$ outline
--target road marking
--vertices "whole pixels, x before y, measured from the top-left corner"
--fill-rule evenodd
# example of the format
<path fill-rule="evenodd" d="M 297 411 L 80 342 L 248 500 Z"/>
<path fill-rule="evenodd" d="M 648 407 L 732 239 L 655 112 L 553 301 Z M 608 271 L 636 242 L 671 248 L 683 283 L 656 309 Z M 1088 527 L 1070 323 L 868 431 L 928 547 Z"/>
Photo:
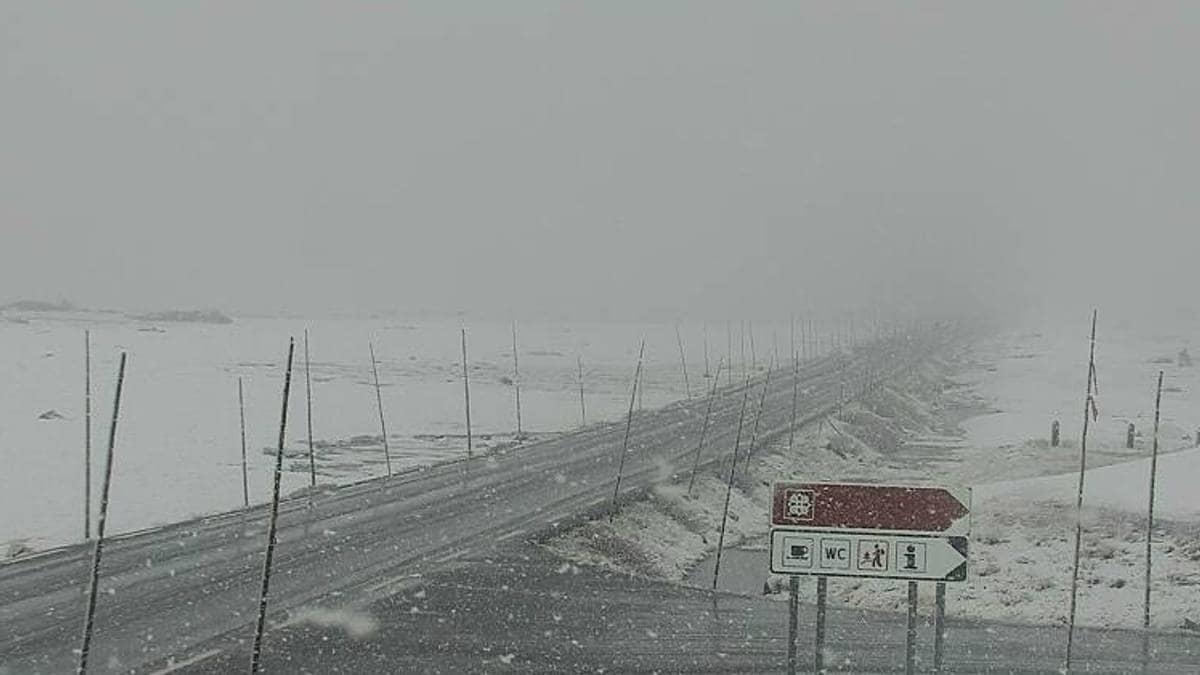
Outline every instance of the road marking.
<path fill-rule="evenodd" d="M 524 534 L 526 530 L 520 529 L 514 531 L 500 536 L 495 539 L 496 542 L 501 542 L 515 537 Z"/>
<path fill-rule="evenodd" d="M 200 662 L 222 653 L 221 650 L 213 649 L 182 661 L 176 662 L 161 670 L 155 671 L 150 675 L 165 675 Z"/>

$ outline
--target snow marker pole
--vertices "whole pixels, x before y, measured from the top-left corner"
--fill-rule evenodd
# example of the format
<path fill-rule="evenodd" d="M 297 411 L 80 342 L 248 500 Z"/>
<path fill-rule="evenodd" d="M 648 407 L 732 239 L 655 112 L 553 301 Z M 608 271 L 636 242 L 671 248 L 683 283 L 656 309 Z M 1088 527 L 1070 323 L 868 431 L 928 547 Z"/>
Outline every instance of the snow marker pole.
<path fill-rule="evenodd" d="M 377 404 L 378 413 L 380 422 L 382 443 L 384 451 L 386 468 L 388 477 L 392 476 L 392 467 L 390 457 L 390 450 L 388 442 L 388 437 L 383 406 L 381 396 L 381 390 L 378 373 L 377 364 L 373 347 L 373 343 L 369 341 L 369 352 L 371 361 Z"/>
<path fill-rule="evenodd" d="M 682 372 L 685 385 L 685 394 L 687 398 L 691 399 L 690 386 L 687 370 L 687 365 L 684 347 L 681 336 L 680 327 L 678 322 L 675 327 L 677 342 L 680 354 Z"/>
<path fill-rule="evenodd" d="M 790 422 L 789 427 L 788 450 L 789 456 L 793 448 L 797 413 L 799 370 L 799 357 L 797 352 L 793 348 L 793 391 Z"/>
<path fill-rule="evenodd" d="M 754 339 L 754 334 L 752 321 L 747 321 L 747 330 L 749 338 L 749 342 L 751 361 L 751 371 L 755 373 L 757 368 L 756 355 L 756 349 Z"/>
<path fill-rule="evenodd" d="M 690 497 L 692 493 L 698 469 L 702 448 L 704 443 L 719 380 L 719 376 L 724 363 L 723 359 L 719 359 L 716 373 L 709 394 L 698 443 L 693 467 L 689 483 L 687 495 Z"/>
<path fill-rule="evenodd" d="M 624 464 L 629 442 L 635 401 L 638 393 L 643 362 L 645 340 L 642 338 L 639 350 L 639 354 L 634 376 L 626 428 L 623 441 L 615 484 L 611 510 L 609 516 L 610 523 L 616 514 L 620 485 L 622 481 Z"/>
<path fill-rule="evenodd" d="M 246 445 L 246 432 L 244 406 L 243 381 L 240 376 L 238 379 L 238 394 L 241 450 L 241 463 L 244 504 L 244 508 L 249 508 L 248 487 L 248 475 Z"/>
<path fill-rule="evenodd" d="M 465 414 L 467 441 L 467 458 L 469 462 L 472 457 L 473 451 L 473 445 L 470 412 L 469 378 L 468 371 L 467 344 L 465 328 L 461 328 L 461 335 L 462 363 L 465 405 Z"/>
<path fill-rule="evenodd" d="M 771 379 L 774 362 L 773 360 L 768 362 L 768 370 L 765 378 L 761 395 L 756 414 L 749 445 L 746 455 L 746 460 L 743 466 L 743 479 L 745 476 L 745 472 L 749 470 L 749 462 L 755 448 L 759 428 L 765 405 L 765 401 Z"/>
<path fill-rule="evenodd" d="M 308 331 L 306 327 L 304 331 L 304 346 L 306 402 L 307 441 L 310 464 L 310 485 L 315 487 L 316 483 L 315 472 L 315 456 L 313 436 L 312 413 L 312 394 L 310 374 L 309 343 Z"/>
<path fill-rule="evenodd" d="M 729 366 L 727 373 L 727 385 L 732 385 L 733 371 L 732 348 L 732 337 L 731 320 L 726 320 L 727 334 L 727 357 L 726 359 Z M 1199 429 L 1197 433 L 1197 438 L 1200 439 L 1200 431 Z M 1200 445 L 1200 440 L 1196 441 L 1199 447 Z"/>
<path fill-rule="evenodd" d="M 789 336 L 790 348 L 794 361 L 797 353 L 796 345 L 795 326 L 796 321 L 795 315 L 791 314 L 789 317 L 790 321 L 789 326 Z"/>
<path fill-rule="evenodd" d="M 748 373 L 744 385 L 743 401 L 741 405 L 738 424 L 726 493 L 714 569 L 712 591 L 717 590 L 722 551 L 725 534 L 732 488 L 740 445 L 740 441 L 750 386 L 749 385 L 750 378 Z"/>
<path fill-rule="evenodd" d="M 745 320 L 740 320 L 740 328 L 740 355 L 741 369 L 743 378 L 745 378 L 748 371 L 746 357 L 746 338 L 745 334 L 746 330 L 746 324 Z"/>
<path fill-rule="evenodd" d="M 83 498 L 84 512 L 84 540 L 86 541 L 91 538 L 90 517 L 91 493 L 91 433 L 92 429 L 91 418 L 91 364 L 90 331 L 85 330 L 85 434 L 84 457 L 84 494 Z"/>
<path fill-rule="evenodd" d="M 1087 435 L 1092 402 L 1095 367 L 1095 345 L 1097 310 L 1093 309 L 1093 313 L 1089 353 L 1087 388 L 1084 404 L 1081 440 L 1080 463 L 1076 508 L 1076 527 L 1070 603 L 1069 607 L 1068 634 L 1066 653 L 1065 672 L 1070 672 L 1077 604 L 1078 579 L 1082 533 L 1082 509 L 1086 462 Z"/>
<path fill-rule="evenodd" d="M 1143 628 L 1143 662 L 1148 664 L 1149 656 L 1149 633 L 1151 612 L 1152 532 L 1153 534 L 1158 448 L 1158 441 L 1163 374 L 1160 369 L 1158 376 L 1155 404 L 1155 412 L 1149 482 L 1148 512 L 1146 526 L 1145 565 Z"/>
<path fill-rule="evenodd" d="M 520 380 L 518 358 L 516 324 L 515 319 L 511 323 L 514 372 L 515 407 L 516 421 L 516 440 L 522 439 L 522 421 L 521 410 L 520 387 Z"/>
<path fill-rule="evenodd" d="M 585 395 L 582 361 L 581 355 L 577 355 L 578 372 L 579 380 L 579 395 L 581 414 L 581 426 L 586 426 L 586 418 Z"/>
<path fill-rule="evenodd" d="M 262 642 L 265 625 L 268 595 L 273 556 L 276 543 L 276 538 L 283 455 L 294 350 L 294 339 L 289 339 L 289 345 L 282 399 L 281 415 L 276 456 L 271 507 L 268 524 L 268 538 L 263 570 L 255 635 L 252 650 L 250 671 L 252 675 L 260 671 Z"/>
<path fill-rule="evenodd" d="M 90 645 L 94 627 L 94 618 L 98 594 L 99 572 L 101 563 L 114 456 L 115 440 L 126 365 L 126 352 L 121 352 L 108 440 L 106 464 L 102 487 L 100 506 L 97 521 L 97 529 L 93 552 L 93 557 L 88 587 L 88 598 L 78 663 L 76 672 L 81 675 L 87 672 L 87 668 Z"/>

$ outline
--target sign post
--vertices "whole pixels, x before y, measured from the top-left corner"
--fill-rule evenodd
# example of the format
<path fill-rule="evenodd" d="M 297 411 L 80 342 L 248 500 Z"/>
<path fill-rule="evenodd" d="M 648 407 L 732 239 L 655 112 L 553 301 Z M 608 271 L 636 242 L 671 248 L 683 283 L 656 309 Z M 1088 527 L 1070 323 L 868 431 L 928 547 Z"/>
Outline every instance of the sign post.
<path fill-rule="evenodd" d="M 917 581 L 909 581 L 907 585 L 908 599 L 905 670 L 906 675 L 915 675 L 915 656 L 917 625 Z"/>
<path fill-rule="evenodd" d="M 814 673 L 820 674 L 824 672 L 825 636 L 825 628 L 827 597 L 827 576 L 817 576 L 817 617 L 815 633 L 816 643 L 814 657 Z"/>
<path fill-rule="evenodd" d="M 915 673 L 917 581 L 933 581 L 938 583 L 935 623 L 935 669 L 941 669 L 943 649 L 944 582 L 966 580 L 970 526 L 970 490 L 965 488 L 834 483 L 777 483 L 773 487 L 770 545 L 770 572 L 790 576 L 815 575 L 818 582 L 816 637 L 814 669 L 822 673 L 828 576 L 908 580 L 908 618 L 906 646 L 906 672 Z M 793 662 L 789 652 L 789 669 Z"/>
<path fill-rule="evenodd" d="M 789 623 L 787 653 L 787 669 L 788 675 L 795 675 L 797 665 L 798 608 L 799 580 L 798 576 L 790 576 L 789 581 Z"/>
<path fill-rule="evenodd" d="M 944 582 L 936 583 L 935 603 L 934 626 L 934 667 L 935 673 L 941 673 L 944 657 L 944 633 L 945 599 L 946 586 Z"/>

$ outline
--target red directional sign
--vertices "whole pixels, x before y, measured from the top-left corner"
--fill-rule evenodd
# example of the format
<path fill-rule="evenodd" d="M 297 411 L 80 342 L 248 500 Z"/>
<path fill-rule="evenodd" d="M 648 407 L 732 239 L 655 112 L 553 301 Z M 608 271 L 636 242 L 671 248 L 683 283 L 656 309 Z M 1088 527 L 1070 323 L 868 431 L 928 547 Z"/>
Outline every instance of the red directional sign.
<path fill-rule="evenodd" d="M 827 483 L 776 483 L 774 487 L 772 517 L 772 526 L 834 529 L 965 534 L 969 529 L 970 491 L 959 488 Z"/>

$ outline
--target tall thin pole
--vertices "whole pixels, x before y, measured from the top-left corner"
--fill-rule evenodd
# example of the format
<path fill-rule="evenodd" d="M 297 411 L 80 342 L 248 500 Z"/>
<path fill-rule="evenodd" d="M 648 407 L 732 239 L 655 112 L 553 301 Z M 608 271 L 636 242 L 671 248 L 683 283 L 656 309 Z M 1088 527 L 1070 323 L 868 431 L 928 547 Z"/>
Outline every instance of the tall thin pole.
<path fill-rule="evenodd" d="M 639 374 L 636 387 L 637 399 L 637 407 L 640 412 L 644 407 L 644 388 L 642 385 L 642 379 L 644 376 L 644 368 Z"/>
<path fill-rule="evenodd" d="M 1159 423 L 1163 376 L 1161 369 L 1158 376 L 1157 390 L 1155 404 L 1155 412 L 1149 482 L 1149 494 L 1146 531 L 1145 560 L 1145 576 L 1143 628 L 1148 630 L 1150 626 L 1151 612 L 1151 574 L 1152 552 L 1151 546 L 1154 520 Z"/>
<path fill-rule="evenodd" d="M 915 675 L 915 660 L 917 629 L 916 622 L 917 615 L 918 589 L 916 581 L 908 581 L 908 604 L 906 642 L 906 664 L 905 671 L 906 675 Z"/>
<path fill-rule="evenodd" d="M 788 451 L 791 452 L 793 448 L 797 415 L 799 370 L 799 355 L 794 349 L 792 353 L 793 359 L 793 384 L 791 414 L 789 428 Z"/>
<path fill-rule="evenodd" d="M 582 361 L 581 355 L 577 355 L 579 383 L 579 395 L 581 415 L 581 426 L 586 426 L 585 390 L 584 385 Z"/>
<path fill-rule="evenodd" d="M 815 323 L 815 319 L 809 318 L 808 321 L 808 332 L 809 352 L 811 358 L 817 358 L 821 355 L 819 339 Z"/>
<path fill-rule="evenodd" d="M 84 459 L 84 496 L 83 500 L 84 514 L 84 541 L 91 538 L 90 518 L 91 496 L 91 433 L 92 429 L 91 416 L 91 364 L 90 331 L 85 330 L 85 436 Z"/>
<path fill-rule="evenodd" d="M 937 582 L 935 589 L 934 639 L 934 673 L 943 673 L 945 626 L 946 586 L 945 582 Z"/>
<path fill-rule="evenodd" d="M 306 395 L 306 408 L 307 442 L 309 454 L 310 466 L 310 485 L 315 487 L 316 483 L 315 472 L 315 454 L 313 436 L 312 403 L 312 394 L 310 374 L 309 343 L 308 330 L 304 329 L 304 336 L 305 381 Z"/>
<path fill-rule="evenodd" d="M 685 385 L 685 393 L 687 398 L 691 398 L 690 387 L 687 370 L 687 363 L 679 325 L 677 323 L 675 327 L 677 342 L 680 354 L 682 372 Z"/>
<path fill-rule="evenodd" d="M 799 577 L 792 574 L 789 578 L 789 623 L 787 653 L 787 675 L 796 675 L 798 662 L 797 655 L 798 611 Z"/>
<path fill-rule="evenodd" d="M 390 459 L 390 451 L 384 411 L 381 396 L 381 390 L 378 373 L 377 364 L 373 347 L 373 343 L 369 341 L 369 350 L 371 361 L 377 404 L 378 413 L 380 422 L 382 443 L 385 455 L 385 462 L 388 477 L 392 475 L 392 467 Z"/>
<path fill-rule="evenodd" d="M 1074 634 L 1077 600 L 1079 565 L 1082 535 L 1082 509 L 1086 464 L 1087 435 L 1089 426 L 1090 409 L 1093 405 L 1093 378 L 1095 362 L 1095 345 L 1097 310 L 1093 311 L 1087 375 L 1087 389 L 1083 409 L 1083 422 L 1081 438 L 1080 463 L 1076 509 L 1076 528 L 1069 614 L 1068 636 L 1066 650 L 1066 671 L 1070 671 Z"/>
<path fill-rule="evenodd" d="M 244 405 L 243 381 L 240 376 L 238 379 L 238 397 L 241 447 L 241 463 L 244 503 L 244 507 L 248 508 L 249 504 L 248 491 L 248 479 L 246 431 Z"/>
<path fill-rule="evenodd" d="M 727 356 L 726 360 L 728 364 L 727 375 L 727 384 L 732 385 L 733 371 L 732 348 L 732 337 L 731 320 L 726 320 L 727 336 Z"/>
<path fill-rule="evenodd" d="M 511 324 L 512 332 L 512 345 L 514 372 L 515 407 L 516 411 L 516 436 L 518 440 L 522 438 L 522 422 L 521 409 L 520 386 L 516 324 L 514 319 Z"/>
<path fill-rule="evenodd" d="M 770 383 L 774 362 L 769 360 L 768 369 L 764 382 L 756 414 L 751 436 L 746 455 L 746 460 L 743 466 L 743 475 L 749 468 L 749 461 L 755 448 L 759 428 L 765 405 L 765 401 Z"/>
<path fill-rule="evenodd" d="M 809 357 L 806 333 L 805 324 L 806 320 L 802 314 L 800 321 L 800 357 L 802 361 L 806 362 Z"/>
<path fill-rule="evenodd" d="M 99 572 L 101 563 L 114 456 L 115 440 L 126 365 L 126 353 L 122 352 L 120 357 L 117 381 L 108 440 L 106 463 L 97 522 L 97 534 L 94 545 L 92 565 L 88 588 L 88 598 L 77 669 L 78 674 L 86 673 L 91 639 L 94 626 L 94 620 L 98 591 Z"/>
<path fill-rule="evenodd" d="M 274 472 L 271 508 L 268 524 L 268 538 L 261 585 L 256 628 L 251 657 L 251 673 L 257 673 L 260 669 L 261 653 L 273 556 L 276 543 L 278 512 L 283 455 L 294 350 L 294 339 L 289 339 L 289 344 L 282 398 L 281 414 Z"/>
<path fill-rule="evenodd" d="M 748 372 L 748 366 L 746 358 L 746 338 L 745 334 L 746 324 L 745 320 L 740 321 L 740 347 L 741 353 L 740 358 L 743 379 Z"/>
<path fill-rule="evenodd" d="M 627 452 L 631 430 L 634 402 L 638 392 L 642 370 L 645 341 L 643 337 L 640 345 L 637 365 L 635 371 L 626 428 L 619 460 L 617 477 L 615 483 L 612 506 L 612 510 L 609 516 L 611 520 L 616 511 L 620 487 L 623 475 L 623 469 Z"/>
<path fill-rule="evenodd" d="M 717 589 L 720 565 L 729 507 L 738 454 L 740 450 L 740 441 L 749 390 L 749 376 L 747 375 L 744 387 L 743 400 L 741 404 L 737 429 L 725 499 L 713 576 L 712 591 Z"/>
<path fill-rule="evenodd" d="M 462 362 L 465 404 L 465 412 L 467 443 L 467 452 L 468 460 L 470 460 L 473 453 L 473 446 L 470 411 L 471 413 L 469 384 L 466 331 L 462 327 L 461 332 Z"/>
<path fill-rule="evenodd" d="M 826 633 L 827 589 L 827 576 L 817 576 L 817 585 L 816 614 L 814 660 L 814 673 L 821 674 L 825 673 L 824 664 Z"/>
<path fill-rule="evenodd" d="M 705 368 L 704 378 L 709 378 L 711 374 L 709 364 L 709 345 L 708 343 L 709 339 L 707 322 L 703 326 L 703 352 Z"/>
<path fill-rule="evenodd" d="M 790 349 L 793 356 L 794 361 L 797 357 L 795 327 L 796 321 L 795 314 L 790 315 L 789 336 Z"/>
<path fill-rule="evenodd" d="M 695 482 L 702 450 L 704 443 L 715 396 L 719 381 L 719 377 L 723 364 L 723 359 L 719 359 L 716 373 L 708 397 L 705 414 L 703 420 L 699 440 L 696 451 L 694 463 L 689 482 L 688 493 L 689 497 L 693 490 Z"/>
<path fill-rule="evenodd" d="M 749 340 L 749 344 L 751 360 L 751 370 L 756 372 L 757 368 L 756 355 L 753 326 L 752 321 L 747 321 L 747 329 Z"/>

